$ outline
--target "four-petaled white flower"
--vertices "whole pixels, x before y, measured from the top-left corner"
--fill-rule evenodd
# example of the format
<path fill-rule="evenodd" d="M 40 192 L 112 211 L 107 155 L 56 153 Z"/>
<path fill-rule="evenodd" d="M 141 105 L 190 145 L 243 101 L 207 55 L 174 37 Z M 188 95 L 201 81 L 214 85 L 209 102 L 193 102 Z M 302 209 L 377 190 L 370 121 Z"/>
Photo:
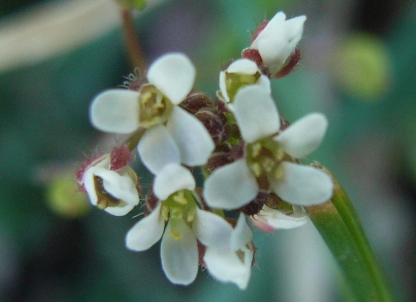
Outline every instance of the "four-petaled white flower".
<path fill-rule="evenodd" d="M 251 242 L 252 238 L 252 232 L 246 223 L 245 216 L 241 213 L 234 229 L 225 219 L 206 211 L 198 210 L 197 215 L 193 227 L 195 233 L 200 241 L 207 247 L 203 259 L 206 266 L 210 274 L 216 279 L 222 282 L 233 282 L 241 289 L 245 289 L 250 278 L 252 265 L 254 254 L 254 249 Z"/>
<path fill-rule="evenodd" d="M 258 50 L 263 62 L 264 66 L 268 67 L 272 75 L 282 68 L 289 57 L 296 47 L 302 36 L 303 32 L 303 25 L 306 20 L 306 16 L 300 16 L 287 20 L 286 19 L 286 15 L 282 12 L 278 12 L 267 24 L 265 28 L 261 31 L 251 44 L 249 48 Z"/>
<path fill-rule="evenodd" d="M 256 63 L 248 59 L 238 59 L 229 65 L 227 69 L 220 72 L 219 79 L 219 84 L 221 95 L 226 103 L 232 103 L 235 95 L 239 89 L 247 85 L 259 85 L 265 91 L 271 92 L 270 85 L 270 81 L 268 77 L 262 74 L 258 67 Z M 232 104 L 229 104 L 230 109 L 232 109 Z"/>
<path fill-rule="evenodd" d="M 255 85 L 241 88 L 237 93 L 234 102 L 234 114 L 242 136 L 245 142 L 245 148 L 244 157 L 217 169 L 206 179 L 204 189 L 204 196 L 208 205 L 215 208 L 236 209 L 245 205 L 257 195 L 259 189 L 271 190 L 283 200 L 296 205 L 306 206 L 325 202 L 332 196 L 333 184 L 330 177 L 320 169 L 295 163 L 290 158 L 301 158 L 312 152 L 321 143 L 327 127 L 327 120 L 322 114 L 314 113 L 307 115 L 279 133 L 280 118 L 275 104 L 269 93 Z"/>
<path fill-rule="evenodd" d="M 126 215 L 128 213 L 139 203 L 139 194 L 137 186 L 137 176 L 133 170 L 128 165 L 116 170 L 110 170 L 110 157 L 108 153 L 95 161 L 85 171 L 83 175 L 82 182 L 92 204 L 100 208 L 113 215 L 118 216 Z"/>
<path fill-rule="evenodd" d="M 186 97 L 192 88 L 195 76 L 195 69 L 188 57 L 179 53 L 171 53 L 163 56 L 153 63 L 149 69 L 147 75 L 149 83 L 143 85 L 138 92 L 124 89 L 113 89 L 105 91 L 95 97 L 91 105 L 90 118 L 93 125 L 100 130 L 112 133 L 130 133 L 141 127 L 148 128 L 139 143 L 138 148 L 141 159 L 146 166 L 153 174 L 157 174 L 163 167 L 172 162 L 179 162 L 189 166 L 204 165 L 214 148 L 214 144 L 208 132 L 199 120 L 178 106 Z"/>

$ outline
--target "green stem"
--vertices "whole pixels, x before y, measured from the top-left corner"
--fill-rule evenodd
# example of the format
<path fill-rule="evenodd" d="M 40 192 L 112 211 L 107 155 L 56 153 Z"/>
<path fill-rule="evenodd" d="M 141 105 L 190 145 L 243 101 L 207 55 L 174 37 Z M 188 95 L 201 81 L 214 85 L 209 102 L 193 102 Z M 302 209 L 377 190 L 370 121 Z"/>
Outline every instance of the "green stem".
<path fill-rule="evenodd" d="M 141 127 L 133 133 L 132 134 L 124 143 L 129 149 L 131 151 L 136 147 L 139 141 L 143 135 L 146 129 L 146 128 Z"/>
<path fill-rule="evenodd" d="M 351 292 L 357 301 L 394 301 L 386 280 L 372 250 L 354 209 L 347 195 L 338 182 L 334 178 L 334 193 L 331 200 L 321 205 L 311 206 L 305 208 L 315 226 L 320 233 L 345 275 L 347 284 Z"/>

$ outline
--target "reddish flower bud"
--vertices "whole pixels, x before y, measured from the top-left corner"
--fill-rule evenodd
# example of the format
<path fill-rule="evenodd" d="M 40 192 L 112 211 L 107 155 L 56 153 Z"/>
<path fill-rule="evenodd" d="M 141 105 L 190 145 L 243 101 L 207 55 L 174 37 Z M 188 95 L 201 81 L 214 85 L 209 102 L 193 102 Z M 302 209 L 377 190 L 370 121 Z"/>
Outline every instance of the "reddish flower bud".
<path fill-rule="evenodd" d="M 128 147 L 124 145 L 120 145 L 114 147 L 110 154 L 110 170 L 117 170 L 125 166 L 131 161 L 132 157 L 132 155 Z"/>
<path fill-rule="evenodd" d="M 205 94 L 197 90 L 192 90 L 188 95 L 185 100 L 181 102 L 179 106 L 187 111 L 192 114 L 194 114 L 199 110 L 202 108 L 207 107 L 213 107 L 213 101 Z"/>
<path fill-rule="evenodd" d="M 195 117 L 202 122 L 205 127 L 209 133 L 213 140 L 216 145 L 220 143 L 223 140 L 224 136 L 224 126 L 221 119 L 218 114 L 217 114 L 211 110 L 213 109 L 207 108 L 201 108 L 196 114 L 195 112 Z"/>

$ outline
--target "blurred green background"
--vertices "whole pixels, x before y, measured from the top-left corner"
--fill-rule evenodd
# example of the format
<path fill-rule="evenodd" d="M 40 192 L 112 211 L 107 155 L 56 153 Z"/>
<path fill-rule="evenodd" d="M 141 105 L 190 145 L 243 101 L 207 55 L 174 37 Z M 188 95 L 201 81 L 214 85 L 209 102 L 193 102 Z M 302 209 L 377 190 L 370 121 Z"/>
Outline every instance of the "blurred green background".
<path fill-rule="evenodd" d="M 82 160 L 98 151 L 106 151 L 123 138 L 106 136 L 91 128 L 88 119 L 88 105 L 93 96 L 104 89 L 120 85 L 132 70 L 125 55 L 117 8 L 110 0 L 25 1 L 0 1 L 0 301 L 313 301 L 342 301 L 343 286 L 333 259 L 310 222 L 302 228 L 265 234 L 255 230 L 254 243 L 258 249 L 250 283 L 246 291 L 240 291 L 235 285 L 218 283 L 202 270 L 196 281 L 189 287 L 173 286 L 164 276 L 160 264 L 158 244 L 146 252 L 134 253 L 124 248 L 124 235 L 137 219 L 138 209 L 123 218 L 114 217 L 89 206 L 84 196 L 77 192 L 72 175 Z M 166 1 L 152 0 L 145 10 L 136 15 L 136 24 L 143 51 L 148 62 L 169 51 L 182 51 L 189 55 L 198 70 L 196 87 L 214 97 L 218 84 L 218 72 L 230 59 L 239 57 L 241 49 L 248 46 L 251 33 L 259 22 L 283 9 L 289 18 L 306 13 L 308 18 L 300 46 L 302 59 L 292 74 L 273 82 L 273 93 L 282 115 L 292 122 L 309 112 L 318 111 L 327 114 L 330 126 L 323 144 L 310 158 L 319 160 L 337 176 L 351 197 L 378 257 L 400 302 L 416 298 L 415 216 L 416 184 L 416 30 L 416 6 L 413 1 L 395 0 L 391 1 L 215 0 L 204 1 L 178 0 Z M 137 165 L 142 184 L 146 186 L 150 181 L 142 167 Z"/>

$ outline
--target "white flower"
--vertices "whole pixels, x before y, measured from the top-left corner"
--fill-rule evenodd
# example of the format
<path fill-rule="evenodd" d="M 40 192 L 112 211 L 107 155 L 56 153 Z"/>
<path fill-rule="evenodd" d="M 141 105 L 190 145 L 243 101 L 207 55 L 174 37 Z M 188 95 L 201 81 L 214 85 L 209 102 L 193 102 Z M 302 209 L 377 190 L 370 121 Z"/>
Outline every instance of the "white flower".
<path fill-rule="evenodd" d="M 246 289 L 251 273 L 251 268 L 254 255 L 253 249 L 251 244 L 252 232 L 246 222 L 244 215 L 241 214 L 234 229 L 225 219 L 211 213 L 198 210 L 193 229 L 199 240 L 207 247 L 205 253 L 203 260 L 210 274 L 216 279 L 222 282 L 233 282 L 241 289 Z"/>
<path fill-rule="evenodd" d="M 156 176 L 153 189 L 155 195 L 161 200 L 151 214 L 143 218 L 130 229 L 126 236 L 126 246 L 130 249 L 136 251 L 145 251 L 162 238 L 161 245 L 161 257 L 163 270 L 170 281 L 175 284 L 187 285 L 194 281 L 197 275 L 199 259 L 198 253 L 197 240 L 193 230 L 192 223 L 196 225 L 211 225 L 210 221 L 205 221 L 219 216 L 207 212 L 201 219 L 200 215 L 197 218 L 195 211 L 206 213 L 205 211 L 199 210 L 194 201 L 189 198 L 191 193 L 195 188 L 195 181 L 188 169 L 176 164 L 169 164 Z M 164 232 L 165 221 L 168 220 L 166 229 Z"/>
<path fill-rule="evenodd" d="M 258 50 L 263 61 L 264 66 L 268 67 L 273 75 L 282 68 L 300 40 L 303 32 L 303 25 L 306 20 L 306 16 L 300 16 L 287 20 L 286 19 L 286 15 L 282 12 L 278 12 L 267 24 L 265 28 L 261 31 L 251 44 L 249 48 Z"/>
<path fill-rule="evenodd" d="M 142 161 L 152 173 L 157 174 L 168 163 L 182 163 L 189 166 L 197 166 L 205 163 L 214 148 L 214 144 L 208 132 L 199 120 L 178 106 L 186 97 L 192 88 L 195 76 L 195 69 L 192 63 L 185 55 L 178 53 L 164 55 L 153 63 L 149 69 L 147 75 L 149 83 L 143 85 L 138 92 L 124 89 L 113 89 L 105 91 L 95 97 L 91 104 L 90 117 L 92 123 L 98 130 L 114 133 L 130 133 L 143 126 L 148 129 L 140 141 L 138 148 Z M 173 154 L 169 153 L 174 150 Z"/>
<path fill-rule="evenodd" d="M 289 214 L 282 211 L 276 210 L 264 205 L 259 213 L 252 216 L 250 216 L 253 225 L 266 232 L 271 232 L 278 229 L 288 229 L 293 228 L 304 225 L 307 221 L 308 216 L 298 206 L 294 206 L 293 212 Z"/>
<path fill-rule="evenodd" d="M 116 170 L 110 170 L 110 156 L 107 154 L 98 159 L 87 169 L 85 171 L 82 179 L 84 187 L 92 204 L 103 209 L 107 212 L 113 215 L 118 216 L 126 215 L 128 213 L 139 203 L 139 195 L 137 187 L 137 176 L 129 165 Z"/>
<path fill-rule="evenodd" d="M 240 88 L 245 86 L 254 84 L 259 85 L 265 90 L 271 92 L 270 81 L 268 77 L 262 74 L 255 62 L 248 59 L 238 59 L 229 65 L 227 69 L 220 72 L 219 81 L 219 85 L 222 97 L 223 97 L 226 103 L 232 103 L 235 95 Z M 232 110 L 232 105 L 230 107 Z"/>
<path fill-rule="evenodd" d="M 236 209 L 245 205 L 257 195 L 259 189 L 273 191 L 283 200 L 292 204 L 305 206 L 322 203 L 329 199 L 332 195 L 333 184 L 330 177 L 320 169 L 314 167 L 301 165 L 291 161 L 289 157 L 296 158 L 304 157 L 317 148 L 322 140 L 327 128 L 327 120 L 322 114 L 314 113 L 307 115 L 279 133 L 280 121 L 277 109 L 269 93 L 256 85 L 240 88 L 236 95 L 234 103 L 234 114 L 242 136 L 246 144 L 244 157 L 217 169 L 205 181 L 204 196 L 207 203 L 210 207 L 227 209 Z"/>

